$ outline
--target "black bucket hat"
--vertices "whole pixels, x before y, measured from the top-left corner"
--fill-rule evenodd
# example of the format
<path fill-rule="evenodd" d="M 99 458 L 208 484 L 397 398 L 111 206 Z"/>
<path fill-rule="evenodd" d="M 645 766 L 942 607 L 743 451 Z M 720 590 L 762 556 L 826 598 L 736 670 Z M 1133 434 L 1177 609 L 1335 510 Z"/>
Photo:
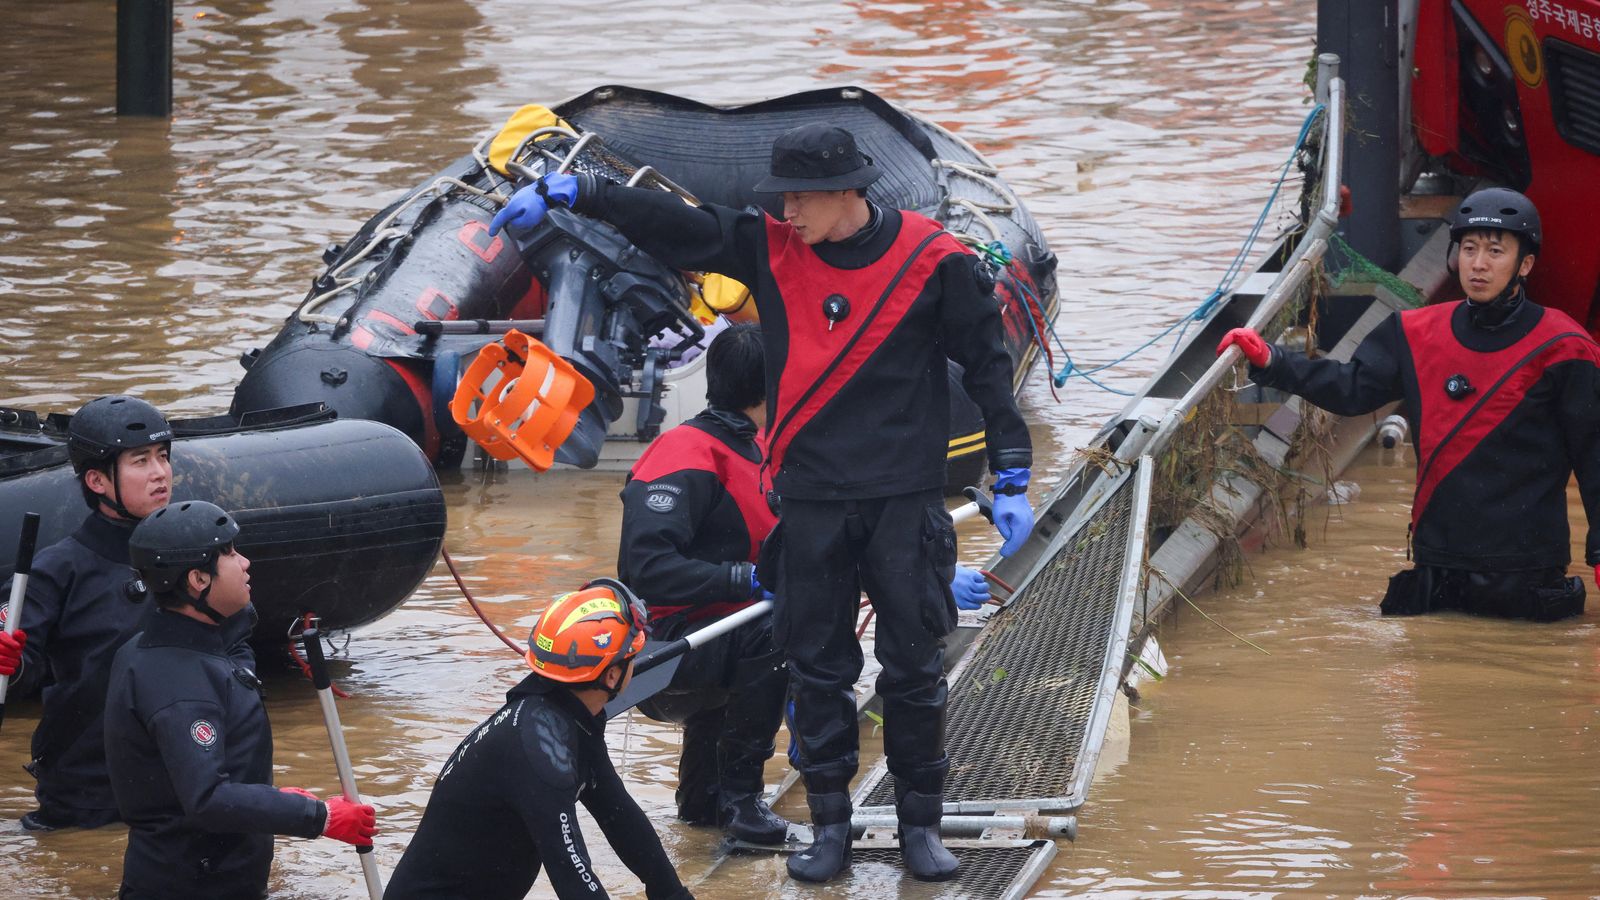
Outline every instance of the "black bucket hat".
<path fill-rule="evenodd" d="M 780 135 L 773 143 L 769 175 L 756 183 L 752 190 L 763 193 L 779 193 L 789 191 L 834 191 L 864 188 L 876 181 L 883 173 L 873 166 L 870 158 L 858 150 L 854 136 L 843 128 L 818 123 L 799 126 Z"/>

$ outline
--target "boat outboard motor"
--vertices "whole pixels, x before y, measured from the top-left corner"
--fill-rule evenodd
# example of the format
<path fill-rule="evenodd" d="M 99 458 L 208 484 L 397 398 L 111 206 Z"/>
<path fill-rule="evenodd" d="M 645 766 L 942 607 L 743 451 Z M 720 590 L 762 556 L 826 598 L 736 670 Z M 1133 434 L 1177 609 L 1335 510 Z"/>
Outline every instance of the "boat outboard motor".
<path fill-rule="evenodd" d="M 638 250 L 610 225 L 556 207 L 518 246 L 525 261 L 546 287 L 549 302 L 541 342 L 572 364 L 595 386 L 596 399 L 580 416 L 579 423 L 557 452 L 557 461 L 588 468 L 596 463 L 609 425 L 622 415 L 624 395 L 641 399 L 639 430 L 649 437 L 665 416 L 659 404 L 661 377 L 670 363 L 704 336 L 703 328 L 682 303 L 687 293 L 681 275 Z M 649 337 L 671 327 L 685 337 L 673 348 L 650 348 Z M 635 390 L 634 372 L 642 373 Z"/>

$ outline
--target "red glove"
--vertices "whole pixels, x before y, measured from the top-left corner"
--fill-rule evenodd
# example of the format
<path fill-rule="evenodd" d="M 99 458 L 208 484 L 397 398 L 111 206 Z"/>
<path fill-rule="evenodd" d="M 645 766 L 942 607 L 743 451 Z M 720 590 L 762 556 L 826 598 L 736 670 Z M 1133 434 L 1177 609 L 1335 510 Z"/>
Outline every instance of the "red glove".
<path fill-rule="evenodd" d="M 357 846 L 371 846 L 373 836 L 377 833 L 374 808 L 370 805 L 354 803 L 341 797 L 333 797 L 326 801 L 328 814 L 323 836 Z"/>
<path fill-rule="evenodd" d="M 1271 348 L 1255 330 L 1246 328 L 1237 328 L 1227 332 L 1217 348 L 1217 355 L 1221 355 L 1229 346 L 1237 346 L 1251 365 L 1257 368 L 1265 368 L 1271 360 Z"/>
<path fill-rule="evenodd" d="M 1595 577 L 1597 586 L 1600 586 L 1600 564 L 1597 564 L 1594 568 Z"/>
<path fill-rule="evenodd" d="M 281 792 L 297 795 L 312 799 L 321 802 L 321 799 L 311 792 L 302 788 L 294 787 L 281 787 L 277 789 Z"/>
<path fill-rule="evenodd" d="M 13 676 L 21 668 L 23 651 L 26 641 L 26 633 L 20 629 L 10 634 L 0 630 L 0 675 Z"/>

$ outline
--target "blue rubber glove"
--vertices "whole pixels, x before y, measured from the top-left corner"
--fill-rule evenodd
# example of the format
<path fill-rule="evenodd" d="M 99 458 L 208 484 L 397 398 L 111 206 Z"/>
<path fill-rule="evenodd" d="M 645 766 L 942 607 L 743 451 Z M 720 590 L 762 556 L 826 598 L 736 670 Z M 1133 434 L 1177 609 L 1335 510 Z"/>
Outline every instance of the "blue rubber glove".
<path fill-rule="evenodd" d="M 798 768 L 800 764 L 800 754 L 798 738 L 798 730 L 795 720 L 795 703 L 792 697 L 787 702 L 785 709 L 784 720 L 789 732 L 787 755 L 792 767 Z"/>
<path fill-rule="evenodd" d="M 753 567 L 750 574 L 751 588 L 751 598 L 759 600 L 774 600 L 774 595 L 771 591 L 764 588 L 760 582 L 757 570 Z"/>
<path fill-rule="evenodd" d="M 1034 524 L 1034 515 L 1025 494 L 1005 494 L 997 492 L 993 499 L 993 521 L 1004 542 L 1000 552 L 1003 557 L 1009 557 L 1019 550 L 1031 534 Z M 1027 468 L 1010 468 L 995 473 L 994 488 L 1017 487 L 1027 487 L 1031 472 Z"/>
<path fill-rule="evenodd" d="M 990 593 L 987 579 L 978 571 L 964 566 L 957 565 L 955 576 L 951 583 L 951 589 L 957 606 L 964 610 L 977 610 L 990 601 Z"/>
<path fill-rule="evenodd" d="M 577 200 L 579 191 L 579 181 L 576 176 L 565 173 L 554 173 L 543 176 L 535 185 L 535 189 L 542 183 L 545 190 L 541 192 L 547 202 L 556 201 L 570 209 L 574 206 Z"/>
<path fill-rule="evenodd" d="M 490 224 L 489 233 L 491 237 L 497 235 L 501 229 L 510 226 L 516 231 L 523 232 L 529 231 L 536 227 L 544 218 L 548 210 L 545 198 L 539 195 L 536 190 L 537 185 L 528 185 L 518 190 L 499 212 L 495 215 Z"/>

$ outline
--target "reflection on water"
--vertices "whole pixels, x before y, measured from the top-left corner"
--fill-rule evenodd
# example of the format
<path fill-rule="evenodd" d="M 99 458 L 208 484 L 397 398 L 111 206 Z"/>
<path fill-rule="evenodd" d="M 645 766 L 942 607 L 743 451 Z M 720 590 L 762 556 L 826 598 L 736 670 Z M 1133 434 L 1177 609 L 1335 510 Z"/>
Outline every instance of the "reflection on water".
<path fill-rule="evenodd" d="M 1192 614 L 1179 613 L 1162 638 L 1173 669 L 1166 683 L 1146 687 L 1132 726 L 1131 761 L 1098 784 L 1081 814 L 1084 828 L 1046 895 L 1223 897 L 1308 892 L 1329 896 L 1576 896 L 1600 892 L 1600 815 L 1588 801 L 1600 793 L 1600 618 L 1591 613 L 1556 625 L 1507 622 L 1453 614 L 1401 619 L 1380 617 L 1376 608 L 1389 575 L 1405 566 L 1405 531 L 1413 482 L 1411 463 L 1382 465 L 1370 450 L 1351 474 L 1364 488 L 1358 501 L 1335 509 L 1311 550 L 1275 549 L 1250 560 L 1252 582 L 1199 601 L 1224 626 L 1268 651 L 1266 656 Z M 1572 521 L 1583 522 L 1574 490 Z"/>
<path fill-rule="evenodd" d="M 543 7 L 501 0 L 294 0 L 179 7 L 174 118 L 169 122 L 113 119 L 113 22 L 104 3 L 12 4 L 0 40 L 0 314 L 0 402 L 63 409 L 112 390 L 138 393 L 182 415 L 225 409 L 245 351 L 270 339 L 316 272 L 322 246 L 348 237 L 371 213 L 454 158 L 522 102 L 553 102 L 605 83 L 626 83 L 727 104 L 844 82 L 874 89 L 954 129 L 997 162 L 1041 223 L 1061 261 L 1063 312 L 1055 328 L 1081 366 L 1108 361 L 1156 333 L 1206 295 L 1257 213 L 1304 114 L 1301 77 L 1315 23 L 1311 0 L 875 3 L 824 0 L 684 6 L 653 0 Z M 1129 761 L 1092 794 L 1079 844 L 1064 846 L 1046 890 L 1061 893 L 1483 893 L 1506 871 L 1516 892 L 1554 894 L 1595 883 L 1596 829 L 1570 811 L 1595 807 L 1596 640 L 1591 620 L 1545 629 L 1451 619 L 1392 623 L 1370 613 L 1401 552 L 1404 491 L 1380 503 L 1370 486 L 1344 516 L 1373 515 L 1368 527 L 1333 527 L 1313 552 L 1273 554 L 1254 563 L 1255 587 L 1205 602 L 1232 627 L 1274 652 L 1266 658 L 1184 615 L 1165 634 L 1176 669 L 1137 709 Z M 473 619 L 441 566 L 403 610 L 356 636 L 335 675 L 354 696 L 341 705 L 360 779 L 381 810 L 380 864 L 391 870 L 416 823 L 441 760 L 521 675 L 524 665 Z M 515 472 L 488 482 L 471 472 L 447 484 L 449 545 L 491 617 L 520 639 L 550 595 L 614 568 L 619 475 Z M 19 770 L 36 711 L 23 706 L 0 737 L 0 874 L 7 896 L 112 896 L 125 837 L 116 830 L 35 838 L 17 831 L 32 785 Z M 765 897 L 781 879 L 780 861 L 751 858 L 711 873 L 717 836 L 670 821 L 678 733 L 634 717 L 611 730 L 614 754 L 699 897 Z M 266 660 L 280 783 L 330 790 L 336 782 L 309 686 Z M 1056 402 L 1040 379 L 1024 390 L 1044 485 L 1052 484 L 1121 398 L 1073 379 Z M 272 884 L 276 897 L 354 896 L 360 885 L 353 854 L 329 841 L 281 841 Z M 1104 375 L 1109 386 L 1130 390 L 1161 360 L 1159 347 Z M 637 896 L 637 887 L 594 840 L 614 891 Z M 963 554 L 977 560 L 997 546 L 989 532 L 968 527 Z"/>

